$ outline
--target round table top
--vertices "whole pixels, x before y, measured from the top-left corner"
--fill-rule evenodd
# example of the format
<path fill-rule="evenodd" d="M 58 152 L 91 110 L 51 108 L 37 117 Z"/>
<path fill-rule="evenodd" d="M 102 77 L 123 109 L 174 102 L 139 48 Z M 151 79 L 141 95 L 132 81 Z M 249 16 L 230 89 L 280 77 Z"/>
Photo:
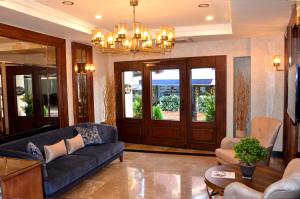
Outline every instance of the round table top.
<path fill-rule="evenodd" d="M 224 191 L 225 187 L 229 184 L 233 182 L 238 182 L 242 183 L 251 188 L 260 192 L 264 192 L 265 189 L 271 184 L 281 179 L 282 177 L 282 173 L 269 167 L 263 166 L 256 166 L 256 168 L 254 172 L 252 180 L 249 180 L 242 178 L 242 176 L 239 165 L 229 164 L 227 165 L 221 165 L 209 168 L 205 173 L 205 182 L 208 186 L 209 187 L 218 192 L 222 192 L 220 193 L 221 195 Z M 235 179 L 220 178 L 212 177 L 211 175 L 212 171 L 220 171 L 235 172 Z"/>

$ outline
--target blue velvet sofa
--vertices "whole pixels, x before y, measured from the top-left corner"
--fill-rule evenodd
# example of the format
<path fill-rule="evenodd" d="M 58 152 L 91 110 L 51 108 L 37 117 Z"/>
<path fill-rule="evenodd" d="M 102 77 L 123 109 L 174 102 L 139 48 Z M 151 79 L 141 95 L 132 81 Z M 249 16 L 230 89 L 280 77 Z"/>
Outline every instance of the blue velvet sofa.
<path fill-rule="evenodd" d="M 69 155 L 61 157 L 52 161 L 46 165 L 46 170 L 47 176 L 43 175 L 44 187 L 44 193 L 46 197 L 56 196 L 82 181 L 86 177 L 92 174 L 119 157 L 122 162 L 123 156 L 124 144 L 118 140 L 118 134 L 117 129 L 111 126 L 101 124 L 84 123 L 75 126 L 88 127 L 92 125 L 96 125 L 104 144 L 87 146 Z M 63 139 L 73 138 L 77 133 L 74 126 L 64 128 L 58 129 L 47 132 L 30 137 L 14 141 L 0 145 L 0 155 L 3 156 L 27 159 L 35 159 L 32 155 L 26 152 L 26 147 L 28 142 L 31 141 L 36 144 L 44 154 L 43 146 L 53 144 Z"/>

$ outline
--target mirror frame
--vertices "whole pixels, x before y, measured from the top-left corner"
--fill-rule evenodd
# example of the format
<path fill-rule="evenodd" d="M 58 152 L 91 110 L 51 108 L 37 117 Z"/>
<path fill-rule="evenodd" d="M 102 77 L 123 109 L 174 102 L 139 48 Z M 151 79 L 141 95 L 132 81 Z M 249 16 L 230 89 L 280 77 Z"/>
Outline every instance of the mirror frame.
<path fill-rule="evenodd" d="M 58 85 L 58 95 L 59 115 L 59 119 L 60 127 L 64 127 L 69 126 L 68 108 L 68 104 L 67 83 L 66 59 L 66 43 L 65 39 L 63 39 L 56 37 L 24 29 L 0 23 L 0 36 L 18 40 L 41 44 L 44 45 L 52 46 L 56 47 L 56 63 L 57 67 Z"/>
<path fill-rule="evenodd" d="M 93 72 L 87 72 L 87 104 L 88 114 L 87 112 L 88 121 L 79 121 L 78 114 L 78 92 L 77 87 L 78 89 L 77 80 L 77 72 L 75 71 L 75 67 L 77 58 L 76 56 L 76 52 L 78 49 L 87 51 L 86 52 L 86 56 L 87 62 L 86 64 L 92 64 L 93 62 L 93 51 L 92 46 L 74 42 L 72 42 L 72 75 L 73 95 L 73 102 L 74 120 L 74 124 L 76 124 L 84 122 L 90 122 L 94 123 L 94 99 L 93 78 Z"/>

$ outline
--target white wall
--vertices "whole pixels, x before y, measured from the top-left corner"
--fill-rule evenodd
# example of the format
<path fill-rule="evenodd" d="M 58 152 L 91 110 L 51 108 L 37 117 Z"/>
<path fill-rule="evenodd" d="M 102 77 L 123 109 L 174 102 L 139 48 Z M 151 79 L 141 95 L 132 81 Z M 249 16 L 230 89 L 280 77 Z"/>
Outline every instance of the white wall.
<path fill-rule="evenodd" d="M 95 114 L 101 114 L 99 115 L 95 115 L 98 121 L 103 119 L 103 108 L 102 106 L 103 100 L 100 90 L 96 89 L 102 87 L 106 74 L 113 74 L 114 62 L 119 61 L 165 58 L 186 57 L 200 56 L 227 55 L 227 136 L 233 136 L 233 76 L 234 72 L 233 67 L 233 58 L 236 57 L 251 56 L 251 117 L 259 115 L 272 117 L 280 119 L 282 122 L 283 112 L 283 73 L 275 71 L 272 65 L 272 59 L 274 55 L 280 55 L 283 63 L 284 51 L 284 45 L 283 34 L 281 35 L 260 37 L 222 40 L 208 41 L 201 41 L 192 43 L 176 44 L 175 48 L 171 54 L 161 55 L 142 55 L 140 54 L 127 56 L 113 55 L 101 55 L 97 53 L 94 53 L 94 61 L 99 61 L 97 67 L 94 80 L 95 92 L 100 92 L 96 95 L 101 98 L 95 97 L 95 105 L 97 104 L 97 108 L 95 107 Z M 274 150 L 282 150 L 282 133 L 279 134 Z M 106 61 L 101 61 L 103 59 Z"/>
<path fill-rule="evenodd" d="M 104 117 L 104 107 L 103 94 L 105 82 L 107 75 L 107 71 L 109 70 L 107 62 L 107 55 L 104 55 L 100 53 L 98 49 L 93 49 L 93 62 L 96 68 L 96 70 L 94 74 L 94 102 L 95 122 L 99 123 L 105 120 Z"/>
<path fill-rule="evenodd" d="M 283 34 L 282 36 L 264 37 L 256 37 L 251 39 L 251 116 L 267 116 L 279 119 L 279 120 L 283 121 L 283 111 L 284 89 L 284 75 L 283 71 L 275 71 L 272 64 L 272 60 L 274 55 L 278 55 L 282 58 L 281 63 L 284 63 L 284 39 Z M 282 151 L 282 127 L 278 136 L 273 150 Z"/>

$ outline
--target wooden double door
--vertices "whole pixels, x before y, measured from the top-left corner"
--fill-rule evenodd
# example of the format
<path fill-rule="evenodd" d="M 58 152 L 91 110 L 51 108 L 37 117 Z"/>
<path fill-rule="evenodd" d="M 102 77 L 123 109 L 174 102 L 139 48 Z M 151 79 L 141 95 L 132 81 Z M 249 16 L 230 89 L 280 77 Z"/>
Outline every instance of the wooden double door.
<path fill-rule="evenodd" d="M 219 146 L 221 140 L 226 134 L 226 56 L 212 56 L 210 57 L 198 57 L 162 60 L 149 60 L 143 61 L 121 62 L 115 63 L 116 100 L 117 124 L 121 139 L 126 142 L 166 146 L 212 150 Z"/>
<path fill-rule="evenodd" d="M 6 75 L 7 93 L 8 105 L 9 133 L 12 134 L 18 133 L 48 125 L 59 125 L 59 111 L 58 106 L 57 85 L 57 73 L 56 68 L 48 68 L 44 67 L 21 65 L 23 66 L 8 66 L 6 69 Z"/>

